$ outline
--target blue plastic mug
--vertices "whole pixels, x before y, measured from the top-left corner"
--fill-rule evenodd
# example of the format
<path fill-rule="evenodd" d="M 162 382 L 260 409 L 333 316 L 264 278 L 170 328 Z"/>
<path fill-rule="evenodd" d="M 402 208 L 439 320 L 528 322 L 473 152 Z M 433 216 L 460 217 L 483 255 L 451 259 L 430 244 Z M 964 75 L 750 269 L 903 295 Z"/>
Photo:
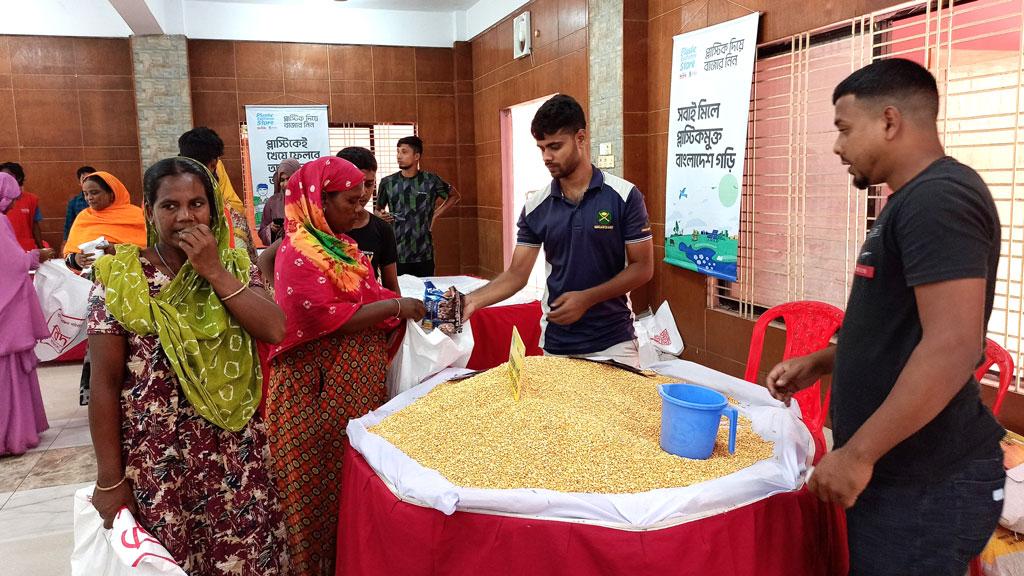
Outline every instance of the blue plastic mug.
<path fill-rule="evenodd" d="M 691 459 L 706 459 L 711 456 L 723 414 L 729 418 L 729 452 L 734 454 L 738 413 L 736 408 L 729 406 L 726 397 L 720 393 L 705 387 L 686 383 L 659 385 L 659 393 L 662 398 L 660 445 L 663 450 L 672 454 Z"/>

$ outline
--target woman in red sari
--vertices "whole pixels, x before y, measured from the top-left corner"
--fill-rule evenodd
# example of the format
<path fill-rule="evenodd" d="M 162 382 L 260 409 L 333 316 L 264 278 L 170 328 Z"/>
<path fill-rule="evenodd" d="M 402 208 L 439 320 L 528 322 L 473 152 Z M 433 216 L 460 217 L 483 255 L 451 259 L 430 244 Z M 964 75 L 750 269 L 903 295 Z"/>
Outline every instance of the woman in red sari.
<path fill-rule="evenodd" d="M 406 319 L 418 320 L 425 314 L 422 301 L 400 297 L 378 284 L 368 260 L 346 234 L 360 216 L 363 187 L 363 173 L 347 160 L 331 157 L 308 162 L 291 177 L 285 196 L 286 236 L 278 252 L 275 265 L 275 297 L 287 316 L 285 341 L 271 350 L 272 371 L 266 408 L 270 432 L 271 458 L 289 530 L 290 574 L 333 575 L 344 431 L 348 421 L 380 406 L 386 399 L 385 377 L 389 358 L 389 343 L 402 335 L 398 329 Z"/>

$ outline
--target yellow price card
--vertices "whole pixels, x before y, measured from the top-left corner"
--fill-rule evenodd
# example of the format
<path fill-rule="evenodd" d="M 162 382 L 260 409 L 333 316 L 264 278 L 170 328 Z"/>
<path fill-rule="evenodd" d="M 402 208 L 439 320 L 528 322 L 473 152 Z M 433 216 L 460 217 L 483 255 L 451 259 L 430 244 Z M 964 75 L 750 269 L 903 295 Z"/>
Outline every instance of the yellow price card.
<path fill-rule="evenodd" d="M 522 368 L 524 363 L 525 353 L 525 346 L 516 327 L 513 327 L 509 360 L 509 381 L 512 394 L 516 402 L 520 401 L 521 391 L 521 386 Z"/>

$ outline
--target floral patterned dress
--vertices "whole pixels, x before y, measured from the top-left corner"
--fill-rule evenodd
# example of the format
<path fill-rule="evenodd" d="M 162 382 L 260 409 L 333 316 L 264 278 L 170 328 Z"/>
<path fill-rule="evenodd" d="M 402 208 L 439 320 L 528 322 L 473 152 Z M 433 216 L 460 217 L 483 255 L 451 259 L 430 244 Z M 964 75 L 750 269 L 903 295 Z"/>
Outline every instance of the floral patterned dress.
<path fill-rule="evenodd" d="M 240 432 L 225 431 L 200 416 L 189 403 L 155 335 L 142 336 L 124 329 L 107 310 L 103 286 L 96 284 L 90 297 L 89 333 L 126 336 L 128 344 L 127 370 L 121 396 L 122 452 L 126 475 L 132 484 L 141 522 L 167 549 L 190 576 L 253 575 L 279 575 L 286 569 L 285 528 L 276 490 L 267 467 L 268 450 L 264 423 L 258 413 Z M 157 293 L 171 280 L 144 258 L 140 259 L 152 295 Z M 256 267 L 252 265 L 250 287 L 262 287 L 262 280 Z"/>
<path fill-rule="evenodd" d="M 383 330 L 372 328 L 351 334 L 334 333 L 302 344 L 273 358 L 267 406 L 272 462 L 288 527 L 289 573 L 298 576 L 334 576 L 345 430 L 349 419 L 359 417 L 379 407 L 386 401 L 387 335 Z"/>

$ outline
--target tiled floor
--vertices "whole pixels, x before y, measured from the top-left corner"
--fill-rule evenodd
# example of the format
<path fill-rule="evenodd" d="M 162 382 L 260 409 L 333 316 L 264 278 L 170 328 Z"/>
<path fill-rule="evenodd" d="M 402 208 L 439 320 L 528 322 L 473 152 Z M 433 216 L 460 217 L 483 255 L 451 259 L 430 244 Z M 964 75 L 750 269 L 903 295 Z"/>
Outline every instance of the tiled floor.
<path fill-rule="evenodd" d="M 78 406 L 78 384 L 81 371 L 80 363 L 39 368 L 39 378 L 50 427 L 43 435 L 40 445 L 22 456 L 0 458 L 0 567 L 3 576 L 61 576 L 70 574 L 70 556 L 73 549 L 73 498 L 76 490 L 95 480 L 95 461 L 89 432 L 87 408 Z"/>

